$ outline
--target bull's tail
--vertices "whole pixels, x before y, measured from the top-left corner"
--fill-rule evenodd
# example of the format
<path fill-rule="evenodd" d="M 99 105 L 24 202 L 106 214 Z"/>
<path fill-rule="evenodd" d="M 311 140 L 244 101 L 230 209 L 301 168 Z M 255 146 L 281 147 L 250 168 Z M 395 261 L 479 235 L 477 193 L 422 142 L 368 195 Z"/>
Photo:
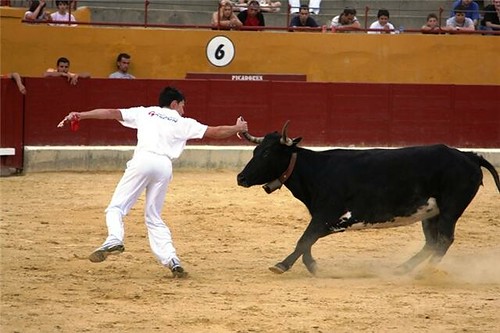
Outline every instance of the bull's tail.
<path fill-rule="evenodd" d="M 498 190 L 500 193 L 500 179 L 498 174 L 494 166 L 483 157 L 473 152 L 464 152 L 464 154 L 468 156 L 472 161 L 476 163 L 480 166 L 486 168 L 492 175 Z"/>

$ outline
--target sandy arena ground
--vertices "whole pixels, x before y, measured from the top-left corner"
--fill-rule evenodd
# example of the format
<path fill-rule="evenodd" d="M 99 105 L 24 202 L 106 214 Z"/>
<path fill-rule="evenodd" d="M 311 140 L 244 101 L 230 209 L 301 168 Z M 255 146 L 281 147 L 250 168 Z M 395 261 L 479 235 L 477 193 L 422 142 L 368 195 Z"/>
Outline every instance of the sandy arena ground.
<path fill-rule="evenodd" d="M 158 264 L 151 253 L 142 219 L 144 199 L 139 201 L 126 219 L 126 252 L 97 265 L 86 258 L 104 239 L 106 234 L 103 212 L 122 173 L 45 173 L 0 179 L 1 191 L 1 332 L 217 332 L 500 332 L 500 196 L 489 174 L 485 174 L 485 184 L 458 223 L 455 241 L 437 272 L 426 275 L 415 273 L 402 277 L 391 274 L 394 268 L 421 248 L 423 241 L 420 223 L 401 228 L 340 233 L 322 239 L 312 248 L 320 269 L 317 277 L 310 276 L 300 260 L 288 273 L 277 275 L 267 270 L 291 252 L 309 220 L 306 210 L 285 188 L 268 196 L 260 187 L 248 189 L 237 187 L 235 179 L 237 171 L 194 171 L 176 170 L 163 215 L 173 233 L 175 245 L 190 275 L 186 280 L 172 279 L 169 271 Z"/>

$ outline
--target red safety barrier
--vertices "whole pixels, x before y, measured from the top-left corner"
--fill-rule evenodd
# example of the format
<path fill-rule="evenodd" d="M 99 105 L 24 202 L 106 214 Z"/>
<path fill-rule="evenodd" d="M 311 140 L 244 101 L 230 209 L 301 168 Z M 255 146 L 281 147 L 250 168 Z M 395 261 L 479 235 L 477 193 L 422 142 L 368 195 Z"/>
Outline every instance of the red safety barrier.
<path fill-rule="evenodd" d="M 0 104 L 0 148 L 14 149 L 14 155 L 8 155 L 0 154 L 0 167 L 5 168 L 22 169 L 24 152 L 23 150 L 24 144 L 23 122 L 24 116 L 24 95 L 20 93 L 16 83 L 12 80 L 3 76 L 0 81 L 0 97 L 1 95 Z"/>
<path fill-rule="evenodd" d="M 201 80 L 138 80 L 80 79 L 75 87 L 62 78 L 25 78 L 25 84 L 28 92 L 23 99 L 12 80 L 2 79 L 2 99 L 1 108 L 2 148 L 5 143 L 16 147 L 16 161 L 22 160 L 22 146 L 67 145 L 136 145 L 136 131 L 124 127 L 114 121 L 92 120 L 81 122 L 79 132 L 72 132 L 67 128 L 55 128 L 60 120 L 71 111 L 83 111 L 94 108 L 116 108 L 143 105 L 157 105 L 158 95 L 163 87 L 173 84 L 186 94 L 186 115 L 209 125 L 232 124 L 240 114 L 248 121 L 252 133 L 259 136 L 275 130 L 280 130 L 285 120 L 291 120 L 289 131 L 290 136 L 302 136 L 304 146 L 402 146 L 439 143 L 465 148 L 500 148 L 500 114 L 497 107 L 500 103 L 500 86 L 477 86 L 406 84 L 368 84 L 260 81 Z M 224 140 L 195 140 L 189 144 L 237 145 L 246 144 L 235 137 Z"/>

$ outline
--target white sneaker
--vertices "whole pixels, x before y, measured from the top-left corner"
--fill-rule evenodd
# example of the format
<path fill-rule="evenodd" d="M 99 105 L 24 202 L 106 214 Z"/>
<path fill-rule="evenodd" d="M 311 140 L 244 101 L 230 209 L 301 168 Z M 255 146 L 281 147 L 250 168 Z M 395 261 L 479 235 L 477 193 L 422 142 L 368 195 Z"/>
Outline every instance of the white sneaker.
<path fill-rule="evenodd" d="M 184 270 L 179 261 L 180 260 L 174 259 L 172 259 L 169 265 L 174 278 L 184 278 L 188 276 L 188 273 Z"/>
<path fill-rule="evenodd" d="M 109 255 L 116 255 L 121 253 L 125 251 L 123 244 L 118 244 L 114 245 L 108 245 L 104 246 L 104 245 L 98 248 L 92 253 L 90 254 L 89 259 L 92 262 L 96 263 L 104 261 Z"/>

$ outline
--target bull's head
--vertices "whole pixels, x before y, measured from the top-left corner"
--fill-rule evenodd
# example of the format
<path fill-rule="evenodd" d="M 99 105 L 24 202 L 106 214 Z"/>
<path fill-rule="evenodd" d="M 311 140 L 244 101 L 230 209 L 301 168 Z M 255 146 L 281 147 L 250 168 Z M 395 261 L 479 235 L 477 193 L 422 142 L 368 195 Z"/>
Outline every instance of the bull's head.
<path fill-rule="evenodd" d="M 293 153 L 297 150 L 296 145 L 301 141 L 301 137 L 292 139 L 287 136 L 288 121 L 284 124 L 281 135 L 277 132 L 270 133 L 263 137 L 255 137 L 246 132 L 242 134 L 247 140 L 258 144 L 253 153 L 253 157 L 247 164 L 243 170 L 237 176 L 238 185 L 245 187 L 250 187 L 254 185 L 266 184 L 264 188 L 268 194 L 281 186 L 287 179 L 293 169 L 292 160 L 295 164 L 295 156 L 292 158 Z"/>

